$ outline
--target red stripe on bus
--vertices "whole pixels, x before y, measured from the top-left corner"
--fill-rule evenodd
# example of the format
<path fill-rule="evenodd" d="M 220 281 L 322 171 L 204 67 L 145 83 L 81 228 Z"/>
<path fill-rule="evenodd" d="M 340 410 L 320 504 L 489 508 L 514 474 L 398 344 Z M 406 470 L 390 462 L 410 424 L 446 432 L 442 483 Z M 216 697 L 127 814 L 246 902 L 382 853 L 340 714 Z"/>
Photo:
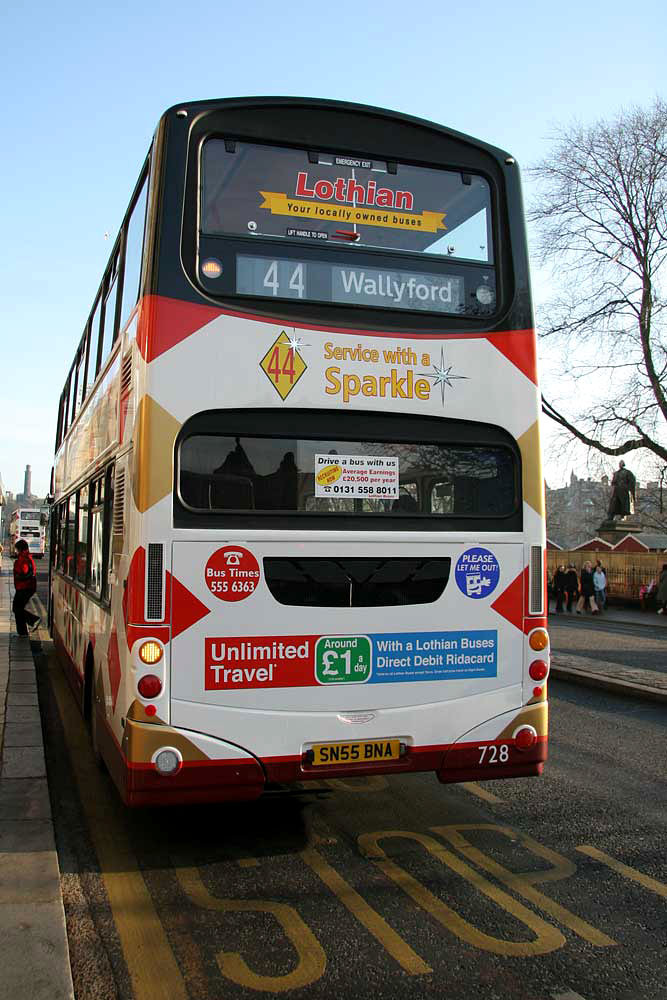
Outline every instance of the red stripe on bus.
<path fill-rule="evenodd" d="M 186 339 L 220 315 L 278 326 L 282 320 L 252 313 L 212 307 L 156 295 L 149 295 L 142 300 L 138 323 L 137 342 L 142 356 L 149 363 Z M 461 331 L 444 333 L 439 331 L 406 333 L 367 329 L 347 328 L 301 323 L 290 320 L 289 325 L 294 328 L 334 334 L 407 340 L 439 340 L 466 339 L 487 340 L 536 385 L 537 379 L 535 336 L 533 329 L 497 332 L 492 334 L 478 331 Z"/>

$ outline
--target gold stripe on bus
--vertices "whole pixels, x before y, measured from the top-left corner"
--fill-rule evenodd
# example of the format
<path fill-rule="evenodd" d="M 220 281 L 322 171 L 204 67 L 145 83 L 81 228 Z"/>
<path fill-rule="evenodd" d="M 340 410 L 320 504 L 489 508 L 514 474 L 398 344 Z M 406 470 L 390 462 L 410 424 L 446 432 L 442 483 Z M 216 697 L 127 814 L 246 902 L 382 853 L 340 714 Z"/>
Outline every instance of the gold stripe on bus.
<path fill-rule="evenodd" d="M 536 730 L 538 737 L 546 737 L 548 730 L 548 707 L 546 703 L 542 702 L 537 704 L 531 705 L 521 710 L 508 726 L 495 738 L 498 740 L 511 739 L 513 734 L 519 726 L 530 725 Z"/>
<path fill-rule="evenodd" d="M 137 509 L 142 513 L 171 493 L 173 486 L 173 461 L 174 443 L 181 426 L 179 422 L 153 399 L 146 394 L 139 403 L 135 426 L 134 443 L 134 465 L 132 481 L 133 496 Z"/>
<path fill-rule="evenodd" d="M 162 747 L 167 746 L 177 749 L 181 754 L 184 761 L 201 761 L 209 759 L 207 755 L 181 734 L 171 728 L 136 722 L 126 718 L 122 748 L 129 762 L 136 763 L 146 763 L 150 762 L 154 753 Z"/>
<path fill-rule="evenodd" d="M 516 440 L 521 453 L 522 463 L 522 480 L 523 500 L 531 506 L 543 519 L 546 515 L 545 507 L 544 479 L 543 479 L 539 429 L 539 424 L 537 421 Z"/>

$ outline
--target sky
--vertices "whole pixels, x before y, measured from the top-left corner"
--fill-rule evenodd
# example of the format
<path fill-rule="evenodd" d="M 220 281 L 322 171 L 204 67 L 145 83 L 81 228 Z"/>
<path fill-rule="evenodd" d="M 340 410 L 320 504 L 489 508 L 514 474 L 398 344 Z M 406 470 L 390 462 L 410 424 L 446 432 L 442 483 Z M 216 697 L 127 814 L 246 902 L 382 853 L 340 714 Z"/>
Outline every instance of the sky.
<path fill-rule="evenodd" d="M 6 4 L 0 16 L 0 81 L 4 115 L 0 162 L 0 306 L 3 366 L 0 399 L 0 474 L 6 490 L 21 491 L 26 463 L 33 467 L 33 493 L 48 492 L 59 397 L 97 287 L 158 118 L 165 109 L 181 101 L 249 95 L 296 95 L 348 100 L 391 108 L 446 125 L 511 151 L 522 168 L 526 202 L 535 195 L 525 169 L 547 153 L 553 128 L 577 119 L 589 124 L 633 105 L 648 106 L 657 95 L 667 96 L 666 10 L 663 0 L 644 0 L 639 8 L 614 0 L 602 6 L 566 0 L 557 5 L 523 0 L 478 0 L 475 6 L 438 0 L 316 3 L 297 0 L 281 5 L 260 0 L 204 2 L 99 3 L 37 0 L 31 4 Z M 555 461 L 553 448 L 547 447 L 546 476 L 549 485 L 560 485 L 573 467 L 578 475 L 590 474 L 583 448 Z M 540 302 L 548 294 L 548 281 L 537 273 L 535 283 L 538 327 Z M 545 362 L 546 386 L 558 370 L 557 358 Z"/>

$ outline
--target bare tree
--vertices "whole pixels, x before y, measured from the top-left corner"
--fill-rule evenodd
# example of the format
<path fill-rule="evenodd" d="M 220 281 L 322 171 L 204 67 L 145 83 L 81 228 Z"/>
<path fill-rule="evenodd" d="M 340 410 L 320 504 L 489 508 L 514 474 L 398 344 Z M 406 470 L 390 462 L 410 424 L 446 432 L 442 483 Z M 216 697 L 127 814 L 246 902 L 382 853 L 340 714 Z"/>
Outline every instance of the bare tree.
<path fill-rule="evenodd" d="M 537 228 L 539 260 L 552 267 L 557 295 L 540 316 L 541 336 L 562 340 L 566 373 L 579 380 L 602 375 L 603 392 L 577 394 L 576 410 L 567 413 L 543 397 L 543 412 L 586 445 L 608 455 L 622 455 L 643 447 L 667 462 L 667 363 L 664 286 L 667 272 L 667 103 L 657 98 L 652 107 L 621 113 L 615 120 L 590 126 L 572 125 L 556 132 L 550 154 L 531 171 L 541 193 L 529 216 Z"/>

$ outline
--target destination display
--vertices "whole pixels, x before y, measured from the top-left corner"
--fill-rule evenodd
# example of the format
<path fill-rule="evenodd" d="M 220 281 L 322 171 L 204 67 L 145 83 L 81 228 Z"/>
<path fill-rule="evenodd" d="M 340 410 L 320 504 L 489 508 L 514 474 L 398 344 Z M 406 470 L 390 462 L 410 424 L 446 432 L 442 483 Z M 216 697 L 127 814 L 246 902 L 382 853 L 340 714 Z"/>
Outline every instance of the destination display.
<path fill-rule="evenodd" d="M 465 282 L 462 276 L 451 274 L 439 274 L 332 263 L 321 260 L 280 259 L 239 254 L 236 259 L 236 294 L 304 300 L 387 308 L 458 314 L 465 312 Z M 496 301 L 492 287 L 483 289 L 489 293 L 488 301 L 484 302 L 477 296 L 477 308 L 480 304 L 490 306 Z"/>

